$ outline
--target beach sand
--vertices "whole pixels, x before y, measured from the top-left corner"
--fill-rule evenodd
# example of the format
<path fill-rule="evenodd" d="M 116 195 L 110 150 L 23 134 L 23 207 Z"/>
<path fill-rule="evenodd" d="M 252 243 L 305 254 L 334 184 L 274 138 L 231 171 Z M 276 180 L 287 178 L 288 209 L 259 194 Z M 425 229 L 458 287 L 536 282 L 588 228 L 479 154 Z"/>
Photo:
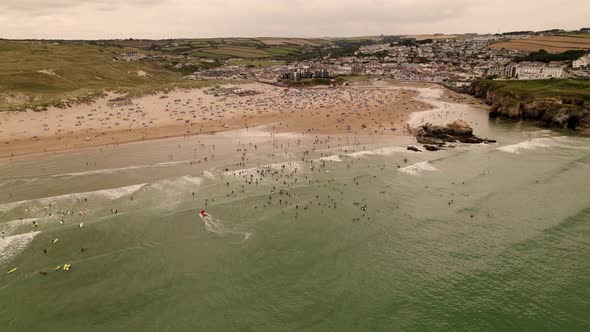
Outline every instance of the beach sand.
<path fill-rule="evenodd" d="M 112 145 L 136 141 L 201 134 L 212 134 L 218 132 L 264 125 L 274 132 L 369 135 L 409 135 L 406 123 L 411 112 L 430 110 L 432 106 L 415 98 L 418 93 L 411 89 L 427 87 L 441 88 L 430 84 L 376 81 L 372 82 L 358 82 L 339 88 L 320 88 L 288 89 L 260 83 L 245 84 L 239 87 L 256 92 L 252 95 L 242 96 L 233 95 L 217 96 L 204 89 L 180 90 L 144 96 L 133 100 L 131 105 L 119 107 L 108 107 L 108 100 L 118 96 L 112 94 L 88 104 L 77 105 L 66 109 L 52 108 L 42 112 L 5 112 L 0 114 L 0 158 L 39 153 Z M 446 90 L 445 95 L 453 95 L 451 91 Z"/>

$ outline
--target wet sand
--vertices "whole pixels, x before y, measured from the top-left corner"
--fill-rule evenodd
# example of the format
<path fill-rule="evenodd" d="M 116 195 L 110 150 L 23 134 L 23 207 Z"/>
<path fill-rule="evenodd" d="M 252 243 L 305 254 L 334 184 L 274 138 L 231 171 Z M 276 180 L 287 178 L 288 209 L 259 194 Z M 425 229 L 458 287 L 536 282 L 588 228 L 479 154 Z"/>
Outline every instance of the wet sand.
<path fill-rule="evenodd" d="M 334 134 L 404 136 L 410 135 L 406 124 L 411 113 L 431 109 L 432 106 L 416 98 L 418 92 L 412 89 L 428 87 L 441 88 L 435 85 L 377 81 L 379 82 L 361 82 L 338 88 L 322 88 L 288 89 L 257 83 L 239 86 L 256 93 L 248 96 L 217 96 L 204 89 L 180 90 L 141 97 L 133 100 L 131 105 L 120 107 L 108 107 L 107 101 L 117 96 L 111 95 L 89 104 L 79 105 L 66 109 L 51 108 L 44 112 L 8 112 L 0 114 L 0 158 L 39 153 L 103 146 L 154 139 L 212 133 L 264 125 L 273 132 L 287 132 L 317 134 Z M 453 95 L 452 91 L 446 91 L 444 96 Z"/>

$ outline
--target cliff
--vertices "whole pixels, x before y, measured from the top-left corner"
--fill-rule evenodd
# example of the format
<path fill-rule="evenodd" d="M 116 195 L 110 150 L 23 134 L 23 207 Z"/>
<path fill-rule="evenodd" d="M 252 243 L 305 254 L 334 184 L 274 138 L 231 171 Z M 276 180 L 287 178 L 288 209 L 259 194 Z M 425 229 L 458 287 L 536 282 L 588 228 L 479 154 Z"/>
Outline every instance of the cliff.
<path fill-rule="evenodd" d="M 573 80 L 508 81 L 501 81 L 481 80 L 473 83 L 468 92 L 473 95 L 482 99 L 491 106 L 490 117 L 511 118 L 509 119 L 539 121 L 547 125 L 557 127 L 575 129 L 590 135 L 590 82 Z"/>

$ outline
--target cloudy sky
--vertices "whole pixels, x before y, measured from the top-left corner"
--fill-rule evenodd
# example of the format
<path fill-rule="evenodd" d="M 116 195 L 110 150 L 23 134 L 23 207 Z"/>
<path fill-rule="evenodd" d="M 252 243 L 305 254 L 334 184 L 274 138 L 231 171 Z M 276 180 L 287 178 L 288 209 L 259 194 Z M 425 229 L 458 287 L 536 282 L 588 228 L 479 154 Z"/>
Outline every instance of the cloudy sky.
<path fill-rule="evenodd" d="M 540 30 L 554 28 L 576 29 L 590 26 L 590 0 L 369 0 L 0 0 L 0 38 L 52 38 L 75 39 L 124 38 L 166 38 L 234 36 L 258 37 L 263 36 L 318 37 L 331 36 L 354 36 L 388 34 L 490 32 L 522 30 Z"/>

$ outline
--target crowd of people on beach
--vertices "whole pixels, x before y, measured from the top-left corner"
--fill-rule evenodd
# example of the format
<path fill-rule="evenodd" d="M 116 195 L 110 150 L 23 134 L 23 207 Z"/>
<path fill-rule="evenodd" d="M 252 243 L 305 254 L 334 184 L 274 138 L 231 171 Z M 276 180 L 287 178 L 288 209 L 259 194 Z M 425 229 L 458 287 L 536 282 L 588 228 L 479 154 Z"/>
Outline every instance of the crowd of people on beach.
<path fill-rule="evenodd" d="M 67 109 L 53 109 L 43 112 L 20 112 L 16 114 L 0 114 L 0 140 L 4 140 L 6 144 L 3 148 L 9 150 L 25 143 L 27 148 L 39 152 L 97 145 L 110 145 L 147 139 L 210 133 L 254 126 L 263 124 L 274 125 L 283 132 L 343 133 L 364 134 L 389 134 L 402 132 L 405 117 L 420 104 L 408 90 L 379 87 L 370 85 L 329 88 L 285 88 L 255 83 L 243 87 L 258 92 L 242 96 L 234 95 L 217 96 L 206 89 L 178 90 L 135 98 L 129 105 L 113 105 L 108 103 L 108 97 L 86 104 L 74 105 Z"/>

